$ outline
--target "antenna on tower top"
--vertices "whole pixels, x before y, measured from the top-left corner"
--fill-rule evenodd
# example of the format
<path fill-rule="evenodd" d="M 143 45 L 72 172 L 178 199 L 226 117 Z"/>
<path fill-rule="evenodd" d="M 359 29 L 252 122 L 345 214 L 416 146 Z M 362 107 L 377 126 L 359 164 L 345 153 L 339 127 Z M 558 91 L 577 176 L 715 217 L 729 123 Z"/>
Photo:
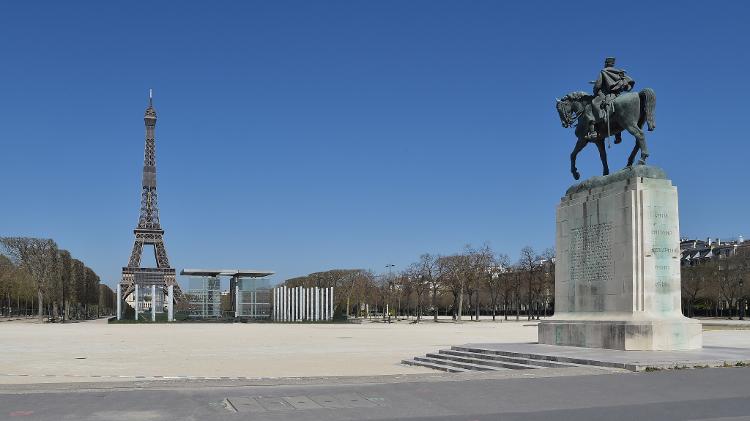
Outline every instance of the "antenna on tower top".
<path fill-rule="evenodd" d="M 149 92 L 149 105 L 152 105 L 153 91 L 150 87 Z"/>

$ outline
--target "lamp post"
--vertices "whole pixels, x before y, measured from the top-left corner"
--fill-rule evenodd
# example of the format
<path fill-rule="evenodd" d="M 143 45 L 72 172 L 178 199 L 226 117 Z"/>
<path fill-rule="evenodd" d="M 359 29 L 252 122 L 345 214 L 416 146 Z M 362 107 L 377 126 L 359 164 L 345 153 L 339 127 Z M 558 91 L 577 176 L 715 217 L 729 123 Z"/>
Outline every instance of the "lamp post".
<path fill-rule="evenodd" d="M 390 299 L 390 295 L 389 293 L 383 306 L 383 319 L 385 322 L 386 318 L 386 312 L 387 310 L 389 314 L 389 306 L 385 303 L 389 303 Z M 388 274 L 389 282 L 393 279 L 392 272 L 392 268 L 396 266 L 393 264 L 388 264 L 385 266 L 388 270 Z"/>

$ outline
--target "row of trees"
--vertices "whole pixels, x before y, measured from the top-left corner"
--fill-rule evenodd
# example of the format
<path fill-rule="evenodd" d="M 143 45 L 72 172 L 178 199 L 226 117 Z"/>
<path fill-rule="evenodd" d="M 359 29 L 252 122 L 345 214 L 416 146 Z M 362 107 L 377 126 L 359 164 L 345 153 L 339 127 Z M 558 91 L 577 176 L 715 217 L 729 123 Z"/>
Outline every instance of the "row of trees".
<path fill-rule="evenodd" d="M 290 287 L 301 286 L 334 287 L 337 307 L 343 315 L 366 316 L 370 314 L 412 316 L 419 320 L 428 315 L 437 321 L 438 315 L 451 315 L 453 319 L 460 320 L 467 315 L 472 319 L 478 319 L 481 314 L 491 314 L 494 320 L 499 313 L 507 319 L 510 314 L 519 319 L 523 313 L 529 320 L 551 313 L 554 295 L 554 254 L 551 249 L 539 254 L 530 247 L 523 247 L 518 262 L 512 263 L 507 255 L 495 253 L 488 245 L 477 249 L 467 246 L 462 252 L 445 256 L 441 255 L 423 254 L 418 260 L 401 271 L 377 275 L 371 271 L 358 269 L 321 272 L 287 280 L 285 284 Z"/>
<path fill-rule="evenodd" d="M 403 270 L 378 275 L 371 271 L 358 269 L 325 271 L 287 280 L 285 284 L 290 287 L 303 286 L 334 287 L 336 304 L 342 316 L 396 315 L 413 316 L 418 320 L 428 315 L 437 320 L 438 315 L 450 315 L 457 321 L 466 316 L 478 320 L 480 314 L 487 315 L 520 318 L 522 314 L 528 319 L 549 315 L 554 311 L 554 281 L 555 264 L 554 251 L 549 249 L 540 254 L 530 247 L 522 248 L 518 261 L 512 263 L 506 254 L 495 254 L 487 245 L 477 249 L 467 246 L 462 252 L 447 256 L 426 254 Z M 681 270 L 683 312 L 686 316 L 743 317 L 750 301 L 750 254 L 739 254 L 728 257 L 715 258 Z"/>
<path fill-rule="evenodd" d="M 750 297 L 750 254 L 736 254 L 732 256 L 717 258 L 704 261 L 692 266 L 682 268 L 682 291 L 683 313 L 690 317 L 697 315 L 703 316 L 726 317 L 731 318 L 737 314 L 743 317 Z"/>
<path fill-rule="evenodd" d="M 41 320 L 48 316 L 51 320 L 84 319 L 112 313 L 112 309 L 116 306 L 116 297 L 114 291 L 100 282 L 99 276 L 81 261 L 72 257 L 69 251 L 59 248 L 53 240 L 23 237 L 0 237 L 0 244 L 4 253 L 0 255 L 0 314 L 7 316 L 37 314 Z"/>

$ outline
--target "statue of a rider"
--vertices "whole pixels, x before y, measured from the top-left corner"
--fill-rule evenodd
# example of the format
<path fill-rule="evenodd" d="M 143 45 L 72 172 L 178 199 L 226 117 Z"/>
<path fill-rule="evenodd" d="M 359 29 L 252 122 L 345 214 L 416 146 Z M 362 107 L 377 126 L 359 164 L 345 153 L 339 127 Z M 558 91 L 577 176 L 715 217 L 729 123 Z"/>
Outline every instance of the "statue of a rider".
<path fill-rule="evenodd" d="M 630 91 L 635 84 L 634 80 L 625 74 L 625 71 L 614 67 L 615 61 L 615 57 L 606 57 L 604 66 L 594 84 L 593 91 L 594 96 L 591 107 L 587 107 L 586 112 L 589 122 L 589 131 L 585 138 L 590 141 L 599 137 L 596 129 L 596 116 L 605 117 L 608 111 L 607 108 L 611 106 L 615 98 L 622 93 Z"/>

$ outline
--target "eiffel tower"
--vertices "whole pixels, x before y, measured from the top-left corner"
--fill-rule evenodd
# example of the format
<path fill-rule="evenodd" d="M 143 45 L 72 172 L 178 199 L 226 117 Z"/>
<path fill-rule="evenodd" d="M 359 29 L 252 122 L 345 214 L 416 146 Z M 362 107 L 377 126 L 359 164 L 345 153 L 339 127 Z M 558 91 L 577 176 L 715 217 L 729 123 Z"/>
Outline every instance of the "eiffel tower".
<path fill-rule="evenodd" d="M 155 285 L 161 296 L 165 297 L 169 286 L 174 285 L 175 296 L 181 296 L 179 286 L 176 282 L 175 269 L 170 266 L 163 239 L 164 232 L 160 224 L 157 200 L 156 166 L 155 153 L 155 138 L 154 134 L 157 116 L 153 104 L 151 91 L 149 91 L 149 104 L 145 112 L 144 118 L 146 131 L 145 140 L 144 163 L 142 179 L 141 202 L 139 222 L 134 231 L 135 240 L 127 267 L 122 267 L 122 277 L 121 286 L 123 299 L 135 291 L 136 283 L 141 291 L 145 291 Z M 156 268 L 142 268 L 140 264 L 144 245 L 152 245 L 155 253 Z"/>

